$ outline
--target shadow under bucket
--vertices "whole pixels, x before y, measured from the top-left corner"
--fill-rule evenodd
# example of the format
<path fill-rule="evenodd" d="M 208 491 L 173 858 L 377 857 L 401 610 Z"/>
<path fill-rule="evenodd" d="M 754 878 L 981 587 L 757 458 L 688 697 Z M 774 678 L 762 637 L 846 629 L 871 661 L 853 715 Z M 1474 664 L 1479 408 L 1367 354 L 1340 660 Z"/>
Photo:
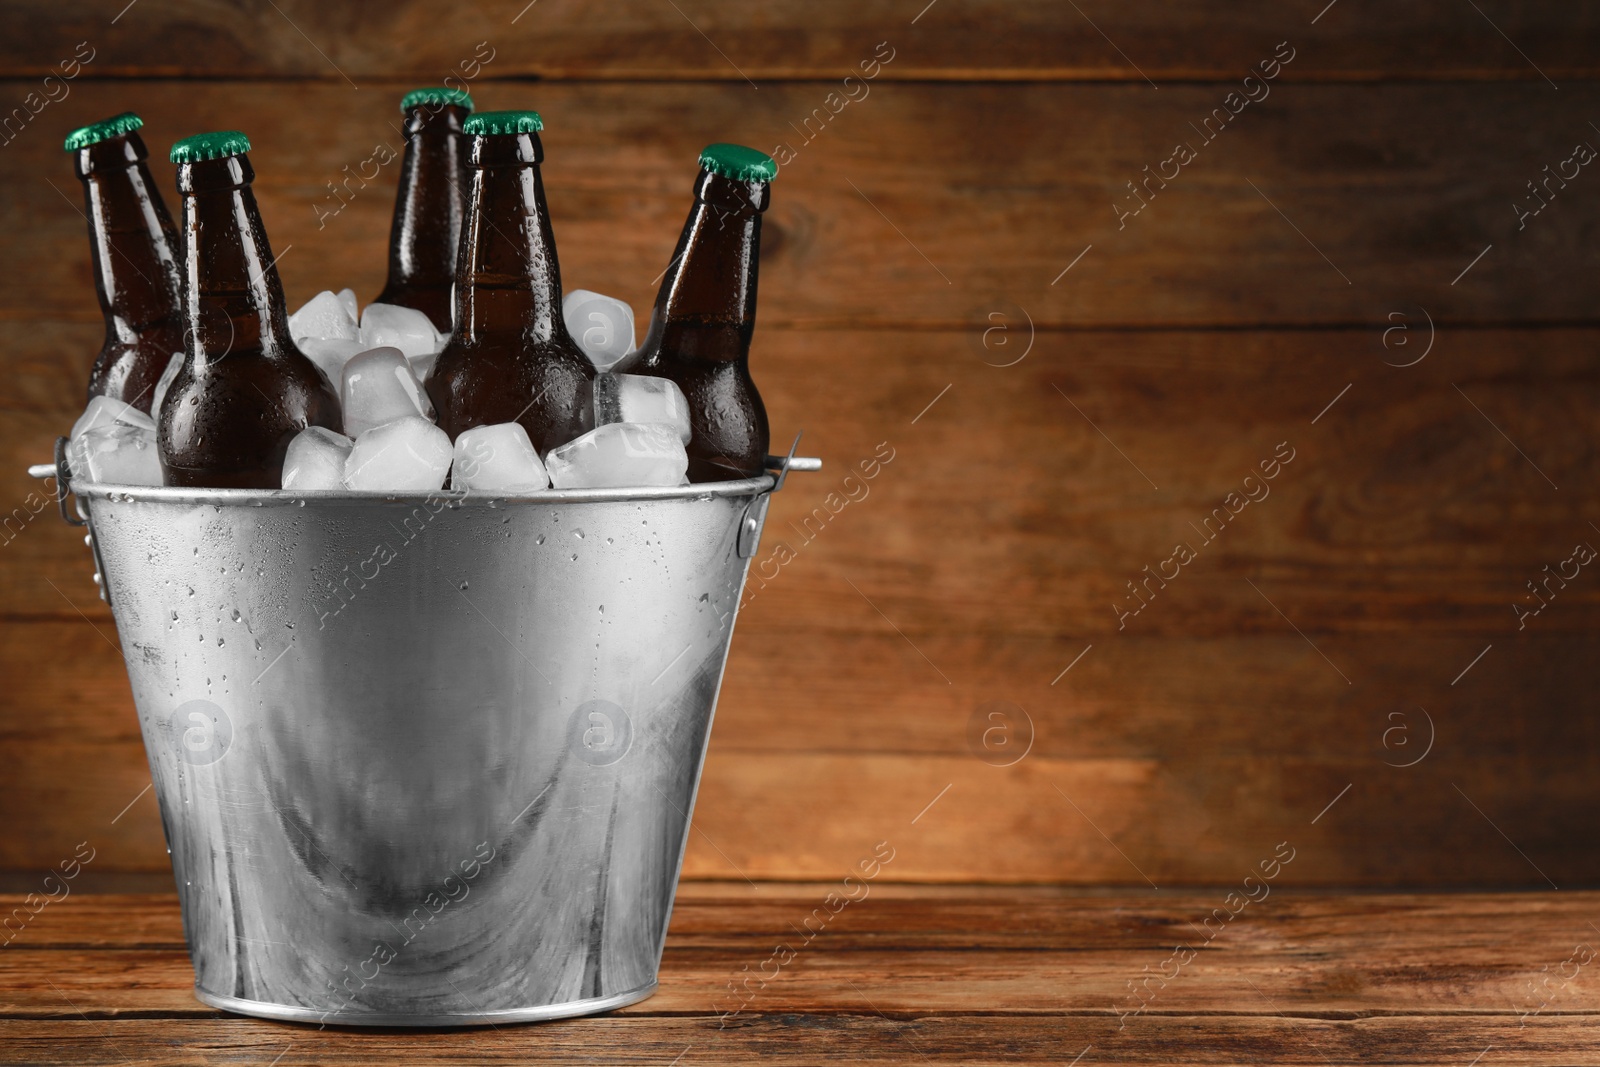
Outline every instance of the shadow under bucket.
<path fill-rule="evenodd" d="M 452 491 L 413 495 L 148 488 L 74 484 L 119 632 L 174 869 L 200 1000 L 242 1014 L 344 1025 L 472 1026 L 588 1014 L 635 1002 L 652 994 L 714 710 L 744 581 L 778 476 L 669 489 L 555 491 L 516 497 Z M 774 458 L 779 470 L 818 468 L 819 462 Z"/>

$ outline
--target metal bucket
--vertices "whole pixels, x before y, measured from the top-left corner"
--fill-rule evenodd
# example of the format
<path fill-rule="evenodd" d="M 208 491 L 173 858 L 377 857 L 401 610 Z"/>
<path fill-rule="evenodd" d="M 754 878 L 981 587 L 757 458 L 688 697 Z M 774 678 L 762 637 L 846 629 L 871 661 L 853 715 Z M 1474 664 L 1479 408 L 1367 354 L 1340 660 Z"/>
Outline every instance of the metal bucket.
<path fill-rule="evenodd" d="M 771 494 L 790 469 L 817 469 L 818 461 L 773 459 L 776 476 L 671 489 L 551 491 L 514 498 L 466 491 L 405 495 L 124 487 L 72 483 L 58 447 L 57 463 L 34 470 L 57 478 L 63 516 L 75 492 L 122 644 L 173 865 L 200 1001 L 247 1015 L 344 1025 L 457 1026 L 547 1019 L 606 1011 L 650 996 L 657 972 L 706 746 L 741 593 Z"/>

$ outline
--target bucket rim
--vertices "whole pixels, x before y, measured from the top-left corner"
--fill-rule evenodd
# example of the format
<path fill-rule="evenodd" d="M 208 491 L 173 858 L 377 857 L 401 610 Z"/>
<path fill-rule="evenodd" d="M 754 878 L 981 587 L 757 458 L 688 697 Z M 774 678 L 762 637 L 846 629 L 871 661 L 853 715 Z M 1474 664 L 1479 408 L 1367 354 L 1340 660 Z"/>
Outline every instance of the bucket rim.
<path fill-rule="evenodd" d="M 143 503 L 229 507 L 299 507 L 309 504 L 343 506 L 371 506 L 378 503 L 411 506 L 444 501 L 453 506 L 505 508 L 515 506 L 561 505 L 575 503 L 686 500 L 753 496 L 772 491 L 778 483 L 774 476 L 767 473 L 755 478 L 664 487 L 634 487 L 545 490 L 530 492 L 503 492 L 446 489 L 412 492 L 340 490 L 275 490 L 125 485 L 71 481 L 69 490 L 80 498 L 118 503 Z"/>

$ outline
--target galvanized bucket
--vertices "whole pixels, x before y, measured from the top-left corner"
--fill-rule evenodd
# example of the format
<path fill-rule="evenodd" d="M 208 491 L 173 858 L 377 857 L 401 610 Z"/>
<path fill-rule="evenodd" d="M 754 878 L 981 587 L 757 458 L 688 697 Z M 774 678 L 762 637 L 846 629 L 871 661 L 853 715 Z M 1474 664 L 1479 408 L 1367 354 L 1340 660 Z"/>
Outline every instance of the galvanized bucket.
<path fill-rule="evenodd" d="M 448 491 L 422 495 L 123 487 L 72 482 L 59 446 L 56 463 L 33 471 L 57 479 L 64 518 L 69 488 L 89 526 L 98 574 L 116 619 L 174 870 L 200 1001 L 241 1014 L 340 1025 L 465 1026 L 577 1016 L 628 1005 L 652 994 L 737 607 L 771 494 L 791 469 L 818 469 L 818 460 L 772 458 L 774 474 L 742 481 L 661 489 L 550 491 L 519 497 Z"/>

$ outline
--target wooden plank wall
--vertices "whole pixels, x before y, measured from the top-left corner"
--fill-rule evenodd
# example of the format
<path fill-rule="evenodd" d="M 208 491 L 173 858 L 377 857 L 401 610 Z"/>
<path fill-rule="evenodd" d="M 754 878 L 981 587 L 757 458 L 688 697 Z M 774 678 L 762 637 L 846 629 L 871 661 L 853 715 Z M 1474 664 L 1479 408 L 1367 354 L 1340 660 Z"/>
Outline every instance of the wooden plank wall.
<path fill-rule="evenodd" d="M 826 471 L 794 479 L 772 508 L 762 583 L 740 620 L 685 870 L 692 879 L 834 879 L 881 839 L 895 842 L 892 881 L 1130 883 L 1233 883 L 1286 839 L 1299 851 L 1281 879 L 1302 884 L 1564 885 L 1600 878 L 1593 676 L 1600 575 L 1550 583 L 1547 608 L 1519 621 L 1530 583 L 1600 537 L 1594 496 L 1600 404 L 1594 300 L 1600 181 L 1572 160 L 1576 144 L 1598 146 L 1600 14 L 1553 1 L 1119 4 L 1108 0 L 864 0 L 829 4 L 556 0 L 385 4 L 97 2 L 75 5 L 6 3 L 0 105 L 9 110 L 45 87 L 58 96 L 0 145 L 0 356 L 5 372 L 0 502 L 31 511 L 24 470 L 73 419 L 100 330 L 64 131 L 124 108 L 140 111 L 156 152 L 188 132 L 237 126 L 252 135 L 258 191 L 291 301 L 350 284 L 368 300 L 380 286 L 396 168 L 384 168 L 334 216 L 329 188 L 385 144 L 396 148 L 399 93 L 454 73 L 485 107 L 534 106 L 546 115 L 547 181 L 566 284 L 617 293 L 645 315 L 685 210 L 696 150 L 713 139 L 787 150 L 767 225 L 755 370 L 779 437 L 800 430 Z M 121 659 L 79 536 L 48 513 L 8 528 L 0 548 L 0 870 L 38 872 L 92 841 L 98 872 L 159 872 L 167 862 Z M 83 43 L 94 53 L 71 82 L 42 80 Z M 869 483 L 844 479 L 874 455 L 892 455 Z M 1221 507 L 1226 531 L 1207 540 L 1202 524 Z M 842 82 L 874 59 L 876 78 Z"/>

